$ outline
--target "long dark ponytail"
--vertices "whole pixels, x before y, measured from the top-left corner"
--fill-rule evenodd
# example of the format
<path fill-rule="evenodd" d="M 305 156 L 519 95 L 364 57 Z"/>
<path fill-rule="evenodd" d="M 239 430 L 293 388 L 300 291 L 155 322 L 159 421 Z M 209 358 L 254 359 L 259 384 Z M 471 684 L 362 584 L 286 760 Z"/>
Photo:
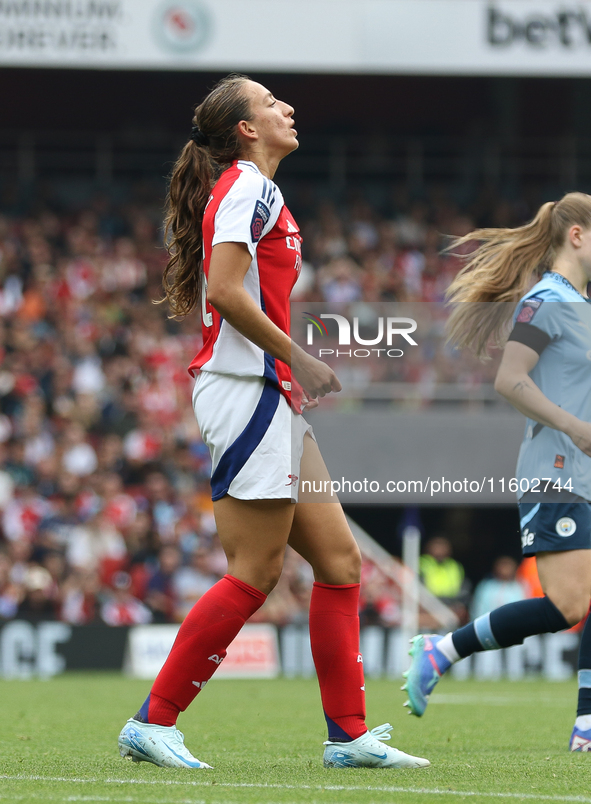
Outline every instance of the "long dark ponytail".
<path fill-rule="evenodd" d="M 172 170 L 166 204 L 165 227 L 165 240 L 169 258 L 163 274 L 163 287 L 174 316 L 187 316 L 199 304 L 203 255 L 202 221 L 205 209 L 212 188 L 220 173 L 234 160 L 240 157 L 241 145 L 236 125 L 242 120 L 251 120 L 251 109 L 243 87 L 249 79 L 246 75 L 232 74 L 219 81 L 196 109 L 193 120 L 194 134 L 183 148 Z"/>

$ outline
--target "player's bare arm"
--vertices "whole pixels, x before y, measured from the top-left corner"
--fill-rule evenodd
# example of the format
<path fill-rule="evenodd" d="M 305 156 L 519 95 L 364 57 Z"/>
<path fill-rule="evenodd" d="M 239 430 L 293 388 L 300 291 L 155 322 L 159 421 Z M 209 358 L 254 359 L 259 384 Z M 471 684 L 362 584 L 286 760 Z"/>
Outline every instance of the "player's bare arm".
<path fill-rule="evenodd" d="M 243 282 L 251 262 L 251 256 L 245 244 L 228 242 L 217 244 L 212 250 L 207 293 L 208 301 L 230 325 L 270 355 L 292 367 L 293 373 L 311 399 L 324 396 L 328 393 L 340 391 L 342 387 L 333 370 L 323 362 L 309 355 L 280 330 L 256 304 L 244 288 Z"/>
<path fill-rule="evenodd" d="M 544 425 L 563 432 L 571 438 L 577 447 L 587 454 L 591 456 L 591 424 L 582 421 L 564 410 L 547 398 L 529 375 L 540 358 L 536 351 L 522 343 L 515 341 L 509 341 L 506 346 L 495 382 L 495 390 L 508 400 L 514 407 L 529 418 L 539 422 Z"/>

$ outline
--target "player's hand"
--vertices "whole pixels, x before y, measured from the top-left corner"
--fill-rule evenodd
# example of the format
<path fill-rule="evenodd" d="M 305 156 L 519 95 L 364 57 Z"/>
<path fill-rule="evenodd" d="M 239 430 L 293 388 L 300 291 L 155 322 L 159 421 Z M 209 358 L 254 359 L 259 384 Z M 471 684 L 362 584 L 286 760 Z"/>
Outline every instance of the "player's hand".
<path fill-rule="evenodd" d="M 319 405 L 318 399 L 307 399 L 307 392 L 304 390 L 305 395 L 302 400 L 303 404 L 302 409 L 302 413 L 311 410 L 315 408 Z"/>
<path fill-rule="evenodd" d="M 323 397 L 329 393 L 342 391 L 342 386 L 335 373 L 327 364 L 313 357 L 300 348 L 293 350 L 291 368 L 294 376 L 305 391 L 309 403 L 319 397 Z"/>
<path fill-rule="evenodd" d="M 587 455 L 591 457 L 591 423 L 583 421 L 577 419 L 572 427 L 569 428 L 569 432 L 567 433 L 576 446 Z"/>

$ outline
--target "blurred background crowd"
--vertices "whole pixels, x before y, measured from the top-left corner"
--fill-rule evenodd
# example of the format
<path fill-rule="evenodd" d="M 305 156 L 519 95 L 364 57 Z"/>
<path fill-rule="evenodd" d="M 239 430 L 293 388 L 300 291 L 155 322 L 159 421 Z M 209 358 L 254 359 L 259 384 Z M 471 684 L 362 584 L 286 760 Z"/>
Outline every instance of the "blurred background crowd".
<path fill-rule="evenodd" d="M 200 437 L 191 406 L 192 379 L 185 368 L 201 345 L 199 314 L 171 321 L 165 304 L 157 305 L 166 253 L 162 245 L 162 212 L 160 199 L 132 199 L 118 206 L 101 194 L 82 207 L 42 205 L 33 212 L 0 216 L 0 619 L 60 619 L 73 624 L 104 622 L 111 625 L 181 621 L 194 602 L 225 573 L 226 563 L 215 530 L 209 486 L 210 456 Z M 451 236 L 464 235 L 477 225 L 516 225 L 531 213 L 525 202 L 492 201 L 463 211 L 440 192 L 428 200 L 412 201 L 400 194 L 386 212 L 360 197 L 340 206 L 325 201 L 295 209 L 304 237 L 304 265 L 293 300 L 349 305 L 357 316 L 375 302 L 425 302 L 442 311 L 445 289 L 461 265 L 459 257 L 442 251 Z M 452 556 L 449 540 L 441 537 L 427 543 L 421 569 L 427 588 L 454 607 L 464 621 L 475 610 L 535 592 L 527 578 L 516 579 L 517 564 L 509 557 L 494 565 L 487 587 L 473 589 Z M 462 362 L 443 344 L 443 313 L 433 317 L 433 335 L 416 360 L 399 364 L 385 376 L 376 361 L 368 381 L 394 380 L 419 386 L 429 382 L 491 382 L 491 365 Z M 309 566 L 289 551 L 282 580 L 256 617 L 279 625 L 305 621 L 312 581 Z M 368 561 L 364 564 L 361 612 L 363 624 L 398 625 L 400 618 L 399 590 L 381 568 Z"/>

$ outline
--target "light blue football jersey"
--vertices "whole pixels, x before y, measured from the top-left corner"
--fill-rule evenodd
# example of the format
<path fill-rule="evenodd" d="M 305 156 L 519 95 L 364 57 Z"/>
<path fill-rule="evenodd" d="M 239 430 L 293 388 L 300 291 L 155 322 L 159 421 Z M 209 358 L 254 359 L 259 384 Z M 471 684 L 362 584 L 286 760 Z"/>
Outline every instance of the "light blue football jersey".
<path fill-rule="evenodd" d="M 584 297 L 560 273 L 546 272 L 541 279 L 518 303 L 513 322 L 529 324 L 543 331 L 550 338 L 530 376 L 547 398 L 583 421 L 591 422 L 591 302 Z M 526 480 L 550 478 L 553 486 L 557 481 L 564 488 L 568 480 L 572 480 L 572 493 L 591 501 L 591 458 L 578 449 L 566 434 L 527 418 L 524 438 L 519 453 L 516 476 L 521 482 L 518 494 L 519 499 L 527 489 Z M 544 490 L 545 480 L 538 489 Z"/>

